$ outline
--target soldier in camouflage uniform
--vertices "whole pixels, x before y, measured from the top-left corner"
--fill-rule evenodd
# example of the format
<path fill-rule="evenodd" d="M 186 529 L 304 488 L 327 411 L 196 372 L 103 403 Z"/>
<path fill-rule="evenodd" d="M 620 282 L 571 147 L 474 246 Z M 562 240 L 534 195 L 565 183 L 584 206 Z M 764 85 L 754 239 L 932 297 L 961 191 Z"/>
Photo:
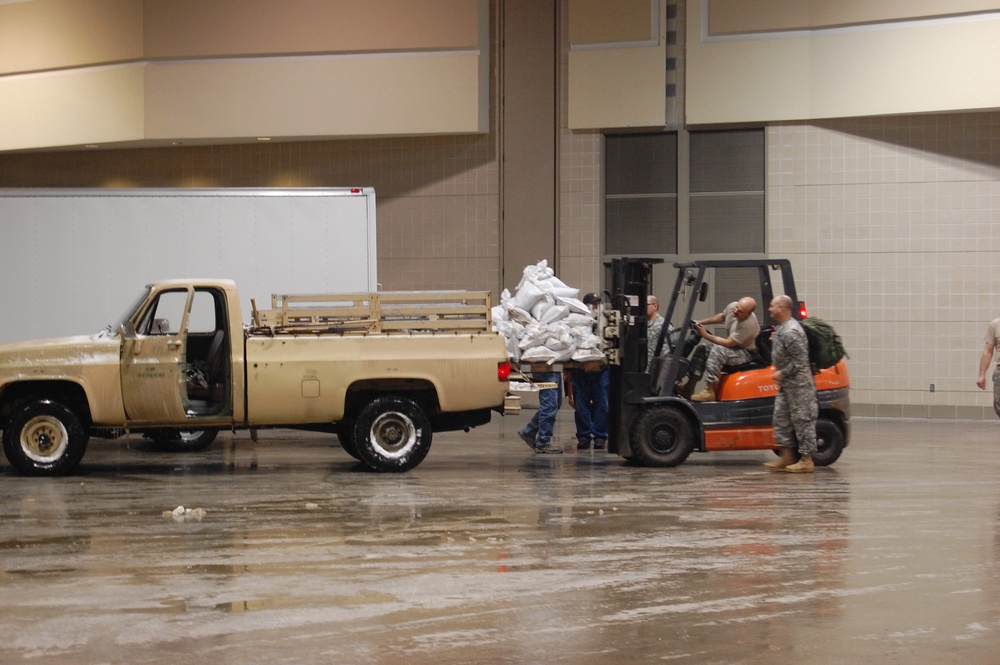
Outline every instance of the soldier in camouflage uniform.
<path fill-rule="evenodd" d="M 808 355 L 808 345 L 805 333 L 798 321 L 792 317 L 792 301 L 787 295 L 774 297 L 769 308 L 770 317 L 778 324 L 772 336 L 772 358 L 775 371 L 773 376 L 780 388 L 775 400 L 773 419 L 775 439 L 779 446 L 780 459 L 765 463 L 766 468 L 796 473 L 811 473 L 815 470 L 812 456 L 817 449 L 816 430 L 818 407 L 815 383 Z M 796 442 L 801 458 L 796 462 L 795 448 Z"/>

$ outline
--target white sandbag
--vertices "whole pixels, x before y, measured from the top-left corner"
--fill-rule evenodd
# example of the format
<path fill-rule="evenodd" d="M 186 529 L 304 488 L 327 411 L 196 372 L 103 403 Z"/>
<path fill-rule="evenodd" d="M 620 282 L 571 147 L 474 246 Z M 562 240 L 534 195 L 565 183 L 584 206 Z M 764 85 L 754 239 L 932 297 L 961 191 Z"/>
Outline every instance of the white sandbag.
<path fill-rule="evenodd" d="M 513 300 L 516 306 L 526 311 L 530 311 L 545 294 L 542 292 L 534 281 L 528 280 L 523 285 L 519 286 Z"/>
<path fill-rule="evenodd" d="M 513 322 L 517 322 L 524 325 L 531 324 L 534 320 L 529 312 L 519 307 L 513 306 L 508 307 L 508 318 Z"/>
<path fill-rule="evenodd" d="M 519 349 L 518 339 L 512 336 L 506 340 L 506 346 L 508 355 L 512 361 L 517 362 L 521 361 L 522 353 L 520 347 Z"/>
<path fill-rule="evenodd" d="M 499 322 L 506 321 L 508 320 L 507 309 L 502 305 L 498 305 L 491 308 L 491 318 L 495 325 Z"/>
<path fill-rule="evenodd" d="M 550 363 L 555 361 L 555 358 L 559 357 L 559 353 L 548 348 L 543 345 L 534 347 L 524 350 L 521 355 L 520 361 L 525 362 L 541 362 Z"/>
<path fill-rule="evenodd" d="M 526 326 L 523 334 L 518 344 L 522 350 L 537 346 L 544 345 L 545 340 L 550 336 L 550 332 L 536 322 Z"/>
<path fill-rule="evenodd" d="M 560 351 L 576 347 L 572 335 L 567 332 L 569 331 L 562 330 L 555 334 L 551 334 L 545 338 L 544 343 L 548 348 L 555 350 Z"/>
<path fill-rule="evenodd" d="M 505 288 L 501 293 L 500 298 L 500 304 L 506 309 L 508 305 L 512 298 L 512 296 L 509 290 Z"/>
<path fill-rule="evenodd" d="M 574 355 L 575 351 L 574 347 L 570 346 L 564 351 L 555 356 L 552 360 L 548 361 L 549 365 L 559 362 L 565 362 L 571 359 Z"/>
<path fill-rule="evenodd" d="M 589 306 L 585 304 L 575 296 L 571 297 L 567 296 L 557 296 L 557 302 L 567 307 L 571 313 L 573 313 L 590 316 L 591 314 L 591 310 Z"/>
<path fill-rule="evenodd" d="M 553 284 L 553 281 L 559 281 L 554 278 L 552 280 L 539 282 L 538 287 L 542 292 L 555 298 L 559 297 L 576 298 L 579 296 L 579 289 L 576 289 L 564 286 L 557 286 Z"/>
<path fill-rule="evenodd" d="M 531 315 L 535 320 L 542 321 L 545 313 L 548 309 L 554 305 L 554 299 L 546 295 L 541 298 L 531 309 Z"/>
<path fill-rule="evenodd" d="M 521 278 L 515 290 L 517 292 L 530 283 L 537 283 L 540 279 L 545 279 L 550 276 L 547 264 L 547 260 L 544 259 L 535 264 L 530 264 L 523 269 Z"/>
<path fill-rule="evenodd" d="M 603 360 L 605 356 L 603 353 L 596 349 L 585 348 L 583 349 L 579 349 L 573 353 L 571 360 L 579 362 L 586 362 Z"/>
<path fill-rule="evenodd" d="M 571 327 L 577 327 L 584 326 L 591 329 L 595 322 L 594 318 L 589 314 L 569 313 L 564 320 L 565 324 Z"/>
<path fill-rule="evenodd" d="M 544 323 L 551 323 L 559 321 L 565 318 L 568 313 L 568 307 L 561 305 L 553 305 L 546 309 L 539 320 Z"/>

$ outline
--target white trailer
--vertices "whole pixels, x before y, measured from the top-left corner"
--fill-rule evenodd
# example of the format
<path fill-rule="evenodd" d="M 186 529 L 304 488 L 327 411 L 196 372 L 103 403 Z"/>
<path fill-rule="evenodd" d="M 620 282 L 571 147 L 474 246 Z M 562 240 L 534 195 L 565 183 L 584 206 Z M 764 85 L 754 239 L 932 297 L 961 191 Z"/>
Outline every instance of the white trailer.
<path fill-rule="evenodd" d="M 240 284 L 247 312 L 250 297 L 265 305 L 273 293 L 371 292 L 377 290 L 375 193 L 373 187 L 306 189 L 0 189 L 0 342 L 7 342 L 97 332 L 121 313 L 115 310 L 138 296 L 137 285 L 173 278 L 229 278 Z"/>

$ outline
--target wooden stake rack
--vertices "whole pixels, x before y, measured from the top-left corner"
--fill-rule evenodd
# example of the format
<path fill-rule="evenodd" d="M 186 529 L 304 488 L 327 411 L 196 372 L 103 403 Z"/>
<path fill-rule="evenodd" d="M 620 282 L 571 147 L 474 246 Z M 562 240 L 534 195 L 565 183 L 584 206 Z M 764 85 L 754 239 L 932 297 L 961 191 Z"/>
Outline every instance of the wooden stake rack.
<path fill-rule="evenodd" d="M 318 334 L 338 334 L 471 333 L 492 331 L 491 293 L 486 291 L 407 291 L 344 294 L 272 295 L 271 308 L 258 310 L 255 302 L 251 300 L 253 319 L 252 332 L 265 333 L 272 335 L 309 333 Z"/>

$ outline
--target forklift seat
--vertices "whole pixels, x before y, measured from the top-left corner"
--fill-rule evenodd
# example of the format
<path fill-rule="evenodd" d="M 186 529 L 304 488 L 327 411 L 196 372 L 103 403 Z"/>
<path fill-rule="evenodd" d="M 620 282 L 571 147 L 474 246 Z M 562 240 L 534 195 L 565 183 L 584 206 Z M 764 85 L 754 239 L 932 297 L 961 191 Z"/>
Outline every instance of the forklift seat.
<path fill-rule="evenodd" d="M 771 337 L 774 331 L 774 326 L 769 326 L 760 330 L 755 342 L 757 349 L 752 360 L 744 364 L 723 367 L 721 374 L 728 374 L 764 368 L 770 365 L 772 360 L 771 355 Z"/>

